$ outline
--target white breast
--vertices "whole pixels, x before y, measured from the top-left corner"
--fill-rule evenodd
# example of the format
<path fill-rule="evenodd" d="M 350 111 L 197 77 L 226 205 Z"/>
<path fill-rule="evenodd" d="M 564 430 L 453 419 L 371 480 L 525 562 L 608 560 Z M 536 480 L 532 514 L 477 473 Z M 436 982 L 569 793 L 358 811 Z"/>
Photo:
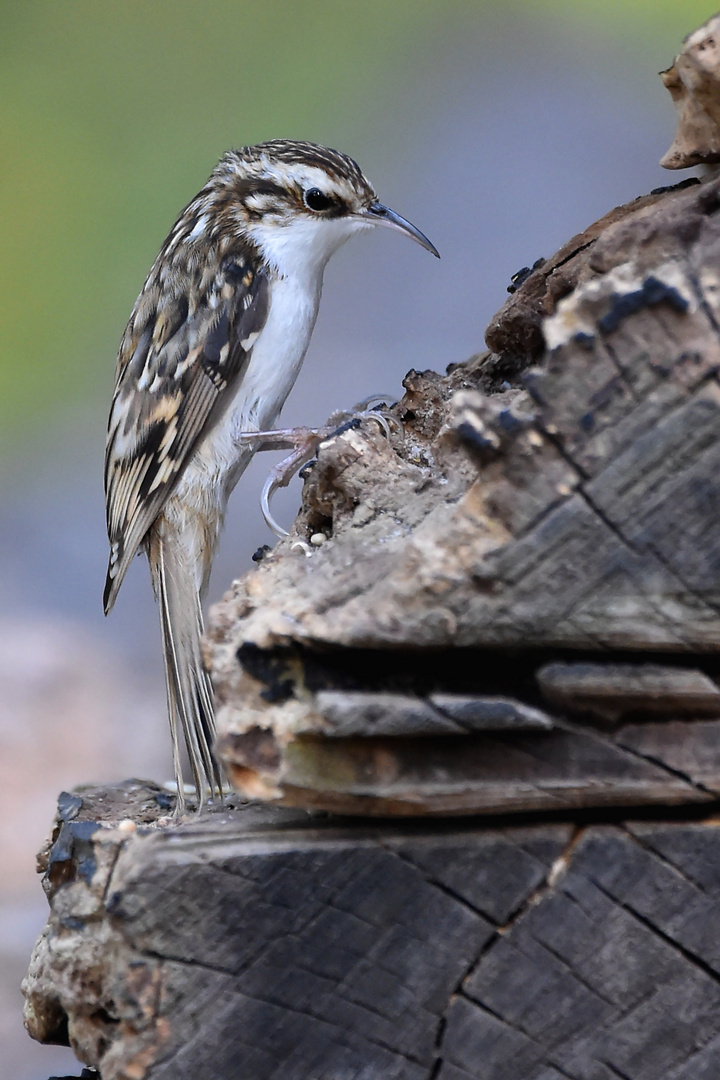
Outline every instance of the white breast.
<path fill-rule="evenodd" d="M 200 493 L 196 490 L 199 480 L 204 488 L 203 499 L 225 500 L 252 457 L 252 450 L 238 442 L 240 432 L 271 429 L 298 376 L 316 320 L 322 282 L 321 275 L 310 284 L 295 277 L 277 278 L 271 283 L 268 317 L 253 346 L 247 368 L 239 380 L 234 399 L 221 419 L 203 440 L 190 461 L 177 488 L 177 495 L 183 501 L 194 502 Z M 215 491 L 214 499 L 207 487 Z"/>
<path fill-rule="evenodd" d="M 253 451 L 237 442 L 240 432 L 268 429 L 273 426 L 300 370 L 316 320 L 324 269 L 330 256 L 354 233 L 365 226 L 355 218 L 316 220 L 300 216 L 284 228 L 261 221 L 248 230 L 271 273 L 268 317 L 253 346 L 248 365 L 238 384 L 234 399 L 224 416 L 203 441 L 191 459 L 176 490 L 177 499 L 188 504 L 203 504 L 205 514 L 211 501 L 221 520 L 225 500 L 251 459 Z"/>
<path fill-rule="evenodd" d="M 323 277 L 319 274 L 314 282 L 301 281 L 296 277 L 277 278 L 271 285 L 268 317 L 253 347 L 248 366 L 243 376 L 231 409 L 232 415 L 231 431 L 234 436 L 241 431 L 265 429 L 274 423 L 296 379 L 303 361 L 316 320 Z"/>

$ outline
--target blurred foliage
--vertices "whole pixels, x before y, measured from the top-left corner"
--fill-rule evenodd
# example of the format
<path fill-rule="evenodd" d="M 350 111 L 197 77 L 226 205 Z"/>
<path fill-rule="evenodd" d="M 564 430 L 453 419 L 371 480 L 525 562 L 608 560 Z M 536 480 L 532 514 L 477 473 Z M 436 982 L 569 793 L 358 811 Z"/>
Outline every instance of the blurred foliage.
<path fill-rule="evenodd" d="M 143 275 L 178 210 L 201 184 L 225 147 L 281 135 L 325 141 L 360 155 L 363 145 L 398 137 L 391 117 L 399 96 L 406 104 L 432 62 L 438 40 L 470 29 L 477 34 L 486 18 L 545 19 L 551 33 L 571 33 L 591 50 L 599 34 L 621 49 L 634 48 L 639 36 L 663 37 L 668 64 L 683 35 L 712 13 L 707 5 L 689 0 L 520 0 L 510 4 L 492 0 L 204 0 L 8 0 L 0 5 L 0 181 L 3 205 L 0 331 L 0 445 L 46 425 L 51 408 L 92 400 L 94 409 L 109 396 L 115 348 Z"/>
<path fill-rule="evenodd" d="M 621 44 L 623 40 L 631 44 L 630 34 L 640 30 L 649 37 L 656 37 L 659 33 L 666 40 L 670 52 L 676 51 L 683 37 L 697 28 L 718 10 L 707 0 L 631 0 L 581 0 L 536 0 L 535 7 L 540 7 L 564 22 L 576 21 L 594 26 L 615 39 Z"/>

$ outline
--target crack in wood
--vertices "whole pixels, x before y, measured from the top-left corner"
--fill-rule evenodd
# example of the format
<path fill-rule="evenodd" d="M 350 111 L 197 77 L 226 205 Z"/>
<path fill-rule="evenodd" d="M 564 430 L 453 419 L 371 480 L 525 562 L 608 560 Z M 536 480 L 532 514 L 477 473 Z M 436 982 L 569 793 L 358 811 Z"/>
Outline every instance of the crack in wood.
<path fill-rule="evenodd" d="M 538 426 L 541 433 L 552 445 L 560 455 L 565 462 L 573 469 L 580 481 L 587 481 L 592 479 L 591 474 L 586 471 L 574 458 L 566 446 L 561 436 L 555 431 L 551 429 L 552 425 L 548 426 L 538 421 Z"/>
<path fill-rule="evenodd" d="M 697 276 L 689 264 L 687 264 L 685 270 L 685 274 L 692 287 L 700 306 L 707 318 L 718 339 L 720 339 L 720 325 L 717 320 L 711 305 L 708 301 L 703 288 Z"/>
<path fill-rule="evenodd" d="M 528 910 L 540 902 L 547 893 L 556 889 L 561 879 L 559 875 L 565 875 L 569 867 L 572 855 L 586 831 L 586 827 L 575 825 L 571 836 L 562 852 L 558 855 L 549 868 L 543 882 L 520 903 L 502 926 L 498 926 L 497 932 L 499 937 L 507 935 Z"/>
<path fill-rule="evenodd" d="M 550 955 L 564 968 L 569 972 L 575 982 L 576 981 L 588 991 L 591 996 L 607 1005 L 614 1007 L 614 1002 L 602 994 L 590 983 L 556 950 L 547 942 L 537 937 L 530 930 L 530 935 L 533 941 L 542 949 Z"/>
<path fill-rule="evenodd" d="M 443 1014 L 439 1019 L 435 1039 L 434 1049 L 435 1059 L 431 1069 L 428 1075 L 428 1080 L 436 1080 L 444 1063 L 444 1060 L 440 1052 L 443 1039 L 447 1024 L 446 1016 Z"/>
<path fill-rule="evenodd" d="M 640 548 L 632 541 L 626 537 L 618 525 L 602 511 L 589 494 L 584 486 L 581 483 L 576 490 L 589 508 L 601 522 L 621 543 L 625 547 L 636 555 L 644 555 L 644 550 Z"/>
<path fill-rule="evenodd" d="M 707 796 L 709 800 L 717 801 L 718 793 L 712 790 L 682 771 L 670 765 L 662 759 L 625 744 L 613 743 L 612 746 L 619 746 L 630 755 L 649 762 L 671 775 L 683 781 L 690 787 Z"/>
<path fill-rule="evenodd" d="M 400 851 L 393 847 L 381 838 L 379 842 L 381 847 L 390 854 L 411 866 L 421 874 L 426 882 L 462 906 L 474 915 L 496 926 L 495 921 L 490 914 L 473 904 L 459 893 L 433 875 L 428 873 L 426 868 L 411 858 L 406 851 Z"/>
<path fill-rule="evenodd" d="M 113 876 L 118 862 L 119 857 L 124 845 L 121 841 L 117 846 L 112 858 L 107 877 L 102 893 L 102 904 L 106 907 L 111 891 L 111 885 L 113 880 Z"/>
<path fill-rule="evenodd" d="M 303 1017 L 337 1030 L 343 1038 L 347 1040 L 347 1031 L 338 1023 L 331 1020 L 325 1015 L 315 1012 L 311 1009 L 303 1009 L 296 1005 L 292 1005 L 286 1000 L 246 993 L 241 991 L 241 995 L 252 1001 L 281 1009 L 285 1012 Z M 357 1040 L 377 1047 L 391 1054 L 396 1057 L 400 1057 L 418 1066 L 427 1067 L 427 1062 L 418 1058 L 414 1055 L 370 1035 L 366 1032 L 355 1032 L 354 1036 Z M 382 1016 L 385 1021 L 389 1020 L 388 1016 Z"/>
<path fill-rule="evenodd" d="M 617 372 L 622 385 L 636 405 L 644 400 L 638 394 L 628 378 L 628 372 L 624 369 L 619 360 L 616 352 L 605 336 L 602 340 L 602 347 L 606 355 Z"/>
<path fill-rule="evenodd" d="M 623 830 L 630 840 L 644 850 L 653 857 L 676 873 L 691 886 L 707 896 L 711 895 L 703 884 L 697 879 L 691 876 L 680 866 L 669 859 L 655 847 L 647 843 L 642 836 L 637 833 L 632 831 L 627 825 L 622 825 Z"/>
<path fill-rule="evenodd" d="M 670 565 L 668 561 L 658 549 L 653 544 L 646 544 L 641 548 L 626 536 L 622 530 L 598 505 L 581 482 L 575 489 L 576 493 L 582 497 L 588 507 L 607 528 L 628 550 L 641 557 L 649 550 L 654 555 L 672 578 L 699 601 L 704 606 L 720 615 L 720 605 L 714 605 L 706 594 L 692 588 L 682 577 L 676 567 Z M 562 447 L 560 440 L 556 438 L 555 442 L 568 463 L 577 471 L 579 477 L 584 480 L 596 482 L 598 477 L 591 477 L 584 472 L 569 452 Z"/>
<path fill-rule="evenodd" d="M 500 938 L 510 932 L 514 926 L 527 910 L 542 900 L 543 896 L 556 887 L 554 877 L 557 872 L 556 868 L 561 861 L 567 862 L 585 830 L 582 826 L 575 829 L 565 848 L 548 869 L 544 881 L 521 901 L 503 925 L 495 924 L 497 932 L 482 944 L 477 954 L 470 962 L 457 984 L 439 1021 L 435 1047 L 437 1058 L 428 1080 L 437 1077 L 444 1060 L 442 1055 L 443 1041 L 447 1028 L 448 1011 L 452 1006 L 453 1001 L 459 994 L 474 1004 L 479 1005 L 501 1022 L 506 1023 L 503 1018 L 467 993 L 465 985 Z M 493 920 L 487 913 L 477 911 L 483 918 Z M 561 1074 L 571 1080 L 576 1080 L 556 1067 Z M 432 880 L 432 884 L 439 886 L 437 880 Z"/>
<path fill-rule="evenodd" d="M 550 267 L 549 273 L 551 275 L 564 266 L 583 252 L 589 249 L 598 242 L 596 237 L 572 249 L 570 253 Z"/>
<path fill-rule="evenodd" d="M 589 875 L 589 880 L 610 900 L 620 907 L 652 933 L 680 955 L 694 967 L 720 986 L 720 973 L 707 963 L 704 959 L 681 944 L 668 933 L 660 928 L 651 919 L 640 912 L 631 904 L 621 899 L 615 895 L 595 877 Z"/>
<path fill-rule="evenodd" d="M 169 952 L 161 952 L 143 946 L 141 954 L 146 957 L 159 961 L 161 964 L 165 962 L 173 963 L 192 968 L 196 968 L 209 971 L 232 979 L 238 974 L 234 969 L 225 967 L 194 957 L 176 955 Z"/>
<path fill-rule="evenodd" d="M 629 1075 L 621 1071 L 608 1060 L 603 1060 L 601 1063 L 619 1080 L 634 1080 Z"/>
<path fill-rule="evenodd" d="M 716 614 L 720 614 L 720 604 L 713 602 L 711 597 L 706 593 L 690 585 L 684 578 L 681 573 L 677 568 L 670 565 L 666 558 L 654 545 L 649 544 L 646 549 L 652 552 L 658 560 L 668 572 L 673 577 L 679 582 L 687 592 L 701 603 L 705 607 Z"/>
<path fill-rule="evenodd" d="M 460 992 L 464 1000 L 473 1007 L 492 1017 L 499 1024 L 511 1032 L 519 1034 L 541 1052 L 541 1063 L 546 1063 L 556 1070 L 566 1080 L 582 1080 L 582 1078 L 567 1072 L 552 1056 L 552 1048 L 539 1040 L 518 1025 L 513 1024 L 508 1021 L 484 1002 L 470 996 L 462 989 Z"/>

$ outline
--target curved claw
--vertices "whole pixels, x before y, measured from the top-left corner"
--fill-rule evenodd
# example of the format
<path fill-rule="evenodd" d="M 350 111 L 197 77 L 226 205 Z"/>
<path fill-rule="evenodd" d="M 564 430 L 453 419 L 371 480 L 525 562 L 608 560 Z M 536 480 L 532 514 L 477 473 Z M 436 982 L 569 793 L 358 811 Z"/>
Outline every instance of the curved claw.
<path fill-rule="evenodd" d="M 389 411 L 382 410 L 379 414 L 383 416 L 385 420 L 396 432 L 403 439 L 405 435 L 405 430 L 403 425 L 399 418 Z"/>
<path fill-rule="evenodd" d="M 262 489 L 260 502 L 263 516 L 269 528 L 282 540 L 290 534 L 275 520 L 271 510 L 270 503 L 272 497 L 278 488 L 287 486 L 299 469 L 315 455 L 318 443 L 330 432 L 324 429 L 305 429 L 299 445 L 295 442 L 295 448 L 293 452 L 270 470 Z"/>
<path fill-rule="evenodd" d="M 290 534 L 274 518 L 271 508 L 271 500 L 278 488 L 287 486 L 292 478 L 315 454 L 323 439 L 338 433 L 331 428 L 241 432 L 237 439 L 258 449 L 274 449 L 294 447 L 293 452 L 270 470 L 263 486 L 260 501 L 263 517 L 270 530 L 281 540 Z M 386 402 L 387 395 L 372 395 L 356 406 L 356 410 L 365 409 L 350 420 L 350 426 L 356 426 L 359 420 L 374 420 L 387 439 L 391 438 L 391 426 L 403 437 L 404 433 L 403 425 L 394 415 L 385 409 L 367 409 L 371 402 Z"/>
<path fill-rule="evenodd" d="M 388 414 L 386 417 L 391 425 L 395 427 L 397 433 L 403 440 L 405 436 L 405 431 L 404 426 L 399 418 L 398 418 L 393 414 Z"/>
<path fill-rule="evenodd" d="M 403 424 L 394 414 L 387 409 L 383 409 L 373 408 L 363 413 L 357 414 L 359 419 L 366 420 L 375 420 L 383 432 L 386 438 L 390 439 L 392 427 L 401 440 L 404 439 L 405 431 Z"/>
<path fill-rule="evenodd" d="M 354 405 L 353 409 L 353 413 L 362 413 L 370 410 L 373 405 L 382 403 L 385 404 L 396 400 L 393 395 L 381 394 L 371 394 Z"/>
<path fill-rule="evenodd" d="M 369 411 L 362 416 L 363 420 L 372 420 L 376 422 L 383 432 L 386 438 L 389 439 L 391 434 L 390 424 L 386 415 L 380 412 Z"/>
<path fill-rule="evenodd" d="M 270 500 L 280 485 L 274 468 L 268 475 L 263 486 L 260 500 L 261 510 L 264 519 L 269 528 L 279 539 L 283 539 L 289 535 L 288 531 L 281 526 L 273 517 L 270 506 Z"/>

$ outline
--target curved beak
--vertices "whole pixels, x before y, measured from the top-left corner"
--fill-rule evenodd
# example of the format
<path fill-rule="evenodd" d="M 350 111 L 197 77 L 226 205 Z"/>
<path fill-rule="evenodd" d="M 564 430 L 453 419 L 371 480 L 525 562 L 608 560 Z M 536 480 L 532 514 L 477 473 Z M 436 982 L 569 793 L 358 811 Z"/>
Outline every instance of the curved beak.
<path fill-rule="evenodd" d="M 391 209 L 376 201 L 358 216 L 369 223 L 388 226 L 406 234 L 438 258 L 440 258 L 439 252 L 425 235 L 407 220 Z"/>

